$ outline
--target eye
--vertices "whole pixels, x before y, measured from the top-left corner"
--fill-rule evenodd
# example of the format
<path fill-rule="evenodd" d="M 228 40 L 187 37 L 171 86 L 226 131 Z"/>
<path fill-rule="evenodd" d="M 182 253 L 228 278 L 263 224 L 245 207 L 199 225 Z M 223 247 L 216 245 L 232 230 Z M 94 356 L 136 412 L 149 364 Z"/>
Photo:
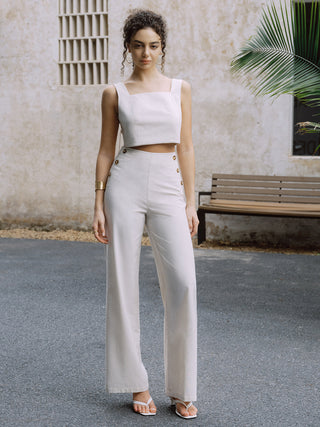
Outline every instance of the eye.
<path fill-rule="evenodd" d="M 153 49 L 157 49 L 158 47 L 158 45 L 151 45 L 152 50 Z"/>

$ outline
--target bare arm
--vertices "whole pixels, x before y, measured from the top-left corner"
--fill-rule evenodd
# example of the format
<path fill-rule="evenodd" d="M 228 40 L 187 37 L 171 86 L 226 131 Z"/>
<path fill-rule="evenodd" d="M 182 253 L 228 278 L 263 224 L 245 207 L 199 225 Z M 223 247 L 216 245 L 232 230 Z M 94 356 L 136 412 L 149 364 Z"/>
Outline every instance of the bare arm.
<path fill-rule="evenodd" d="M 100 146 L 97 158 L 96 167 L 96 180 L 106 182 L 108 177 L 109 171 L 114 160 L 116 139 L 119 125 L 117 110 L 117 96 L 116 89 L 110 84 L 103 92 L 101 104 L 102 120 L 101 137 Z M 94 211 L 93 230 L 99 232 L 94 236 L 102 243 L 107 243 L 108 241 L 107 237 L 105 237 L 106 221 L 104 210 L 104 190 L 97 190 L 95 200 Z"/>
<path fill-rule="evenodd" d="M 180 144 L 177 145 L 177 152 L 182 176 L 184 184 L 186 199 L 186 211 L 191 237 L 193 237 L 197 232 L 198 225 L 199 221 L 197 217 L 195 205 L 195 167 L 194 152 L 192 140 L 192 119 L 191 96 L 191 87 L 189 83 L 182 81 L 181 94 L 182 122 Z"/>

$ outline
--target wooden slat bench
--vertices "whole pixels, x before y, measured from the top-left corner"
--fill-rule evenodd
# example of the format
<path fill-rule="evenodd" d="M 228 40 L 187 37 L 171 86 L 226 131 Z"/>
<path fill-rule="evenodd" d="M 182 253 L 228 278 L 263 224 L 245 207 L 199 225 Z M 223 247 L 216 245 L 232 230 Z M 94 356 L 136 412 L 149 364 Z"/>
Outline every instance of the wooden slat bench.
<path fill-rule="evenodd" d="M 198 217 L 200 222 L 198 232 L 198 242 L 199 244 L 206 239 L 205 213 L 270 216 L 279 217 L 297 217 L 320 218 L 320 177 L 301 177 L 279 176 L 249 175 L 213 174 L 212 179 L 212 188 L 211 192 L 199 192 L 198 199 Z M 201 204 L 201 196 L 211 196 L 210 202 L 206 204 Z"/>

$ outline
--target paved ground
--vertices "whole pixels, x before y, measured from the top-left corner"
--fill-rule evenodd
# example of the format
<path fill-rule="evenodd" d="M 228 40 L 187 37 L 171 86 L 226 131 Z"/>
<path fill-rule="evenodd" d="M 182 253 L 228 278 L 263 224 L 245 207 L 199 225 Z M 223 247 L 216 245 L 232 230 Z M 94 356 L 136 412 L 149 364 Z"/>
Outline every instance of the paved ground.
<path fill-rule="evenodd" d="M 320 426 L 320 256 L 270 254 L 195 249 L 198 283 L 199 347 L 199 377 L 198 398 L 199 418 L 191 421 L 180 420 L 171 410 L 164 392 L 162 352 L 162 332 L 163 312 L 153 259 L 150 247 L 142 247 L 141 306 L 143 359 L 149 374 L 152 395 L 158 407 L 158 416 L 145 418 L 132 412 L 130 394 L 107 394 L 104 390 L 105 277 L 104 246 L 94 243 L 8 239 L 0 239 L 0 426 L 88 427 L 143 425 L 168 426 L 191 424 L 195 426 Z"/>

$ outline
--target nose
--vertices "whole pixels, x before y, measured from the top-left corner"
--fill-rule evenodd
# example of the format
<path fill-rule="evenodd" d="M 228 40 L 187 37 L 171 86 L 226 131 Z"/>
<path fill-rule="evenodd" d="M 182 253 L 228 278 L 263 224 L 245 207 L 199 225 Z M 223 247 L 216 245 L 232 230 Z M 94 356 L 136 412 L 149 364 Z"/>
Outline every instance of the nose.
<path fill-rule="evenodd" d="M 143 52 L 143 56 L 145 57 L 148 57 L 149 55 L 149 47 L 145 47 Z"/>

